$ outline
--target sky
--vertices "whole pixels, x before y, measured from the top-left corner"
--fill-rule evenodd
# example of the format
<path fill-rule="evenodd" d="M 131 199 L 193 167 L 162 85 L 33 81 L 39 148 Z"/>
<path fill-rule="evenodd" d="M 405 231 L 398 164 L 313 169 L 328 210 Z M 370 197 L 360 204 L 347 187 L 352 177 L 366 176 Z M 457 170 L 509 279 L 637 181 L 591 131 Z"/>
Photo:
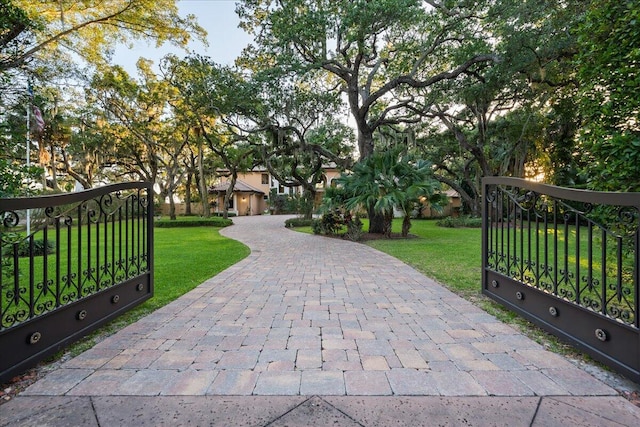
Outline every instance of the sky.
<path fill-rule="evenodd" d="M 204 28 L 207 32 L 208 47 L 197 41 L 191 41 L 187 48 L 190 51 L 212 58 L 215 62 L 225 65 L 231 65 L 241 52 L 243 48 L 251 42 L 252 38 L 238 27 L 239 19 L 235 12 L 236 0 L 177 0 L 180 15 L 194 14 L 200 26 Z M 160 59 L 168 53 L 173 53 L 182 58 L 187 54 L 183 49 L 167 44 L 157 49 L 153 43 L 137 42 L 131 50 L 125 46 L 116 48 L 112 62 L 123 67 L 131 74 L 136 74 L 136 62 L 141 57 L 152 60 L 157 66 Z"/>

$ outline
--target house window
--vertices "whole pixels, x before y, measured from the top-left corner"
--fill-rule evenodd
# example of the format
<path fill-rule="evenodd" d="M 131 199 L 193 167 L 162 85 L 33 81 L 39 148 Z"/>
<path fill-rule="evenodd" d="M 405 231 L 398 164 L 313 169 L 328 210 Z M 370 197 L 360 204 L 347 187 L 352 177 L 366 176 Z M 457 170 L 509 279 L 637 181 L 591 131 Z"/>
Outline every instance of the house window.
<path fill-rule="evenodd" d="M 234 198 L 233 196 L 229 198 L 228 209 L 234 209 Z"/>
<path fill-rule="evenodd" d="M 269 185 L 269 175 L 266 173 L 262 173 L 261 176 L 261 183 L 264 185 Z"/>
<path fill-rule="evenodd" d="M 285 187 L 283 185 L 279 185 L 278 188 L 278 194 L 284 194 L 285 192 Z"/>

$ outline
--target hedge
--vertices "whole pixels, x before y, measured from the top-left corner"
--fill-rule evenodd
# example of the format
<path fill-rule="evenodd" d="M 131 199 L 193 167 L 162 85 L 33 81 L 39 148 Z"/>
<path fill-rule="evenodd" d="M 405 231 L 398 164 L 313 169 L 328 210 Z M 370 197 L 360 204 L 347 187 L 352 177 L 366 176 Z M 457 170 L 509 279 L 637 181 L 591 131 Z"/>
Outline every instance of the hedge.
<path fill-rule="evenodd" d="M 210 217 L 208 218 L 191 218 L 187 219 L 179 218 L 175 220 L 163 219 L 154 221 L 154 226 L 160 228 L 187 227 L 209 226 L 218 227 L 225 227 L 233 224 L 232 219 L 225 219 L 221 217 Z"/>

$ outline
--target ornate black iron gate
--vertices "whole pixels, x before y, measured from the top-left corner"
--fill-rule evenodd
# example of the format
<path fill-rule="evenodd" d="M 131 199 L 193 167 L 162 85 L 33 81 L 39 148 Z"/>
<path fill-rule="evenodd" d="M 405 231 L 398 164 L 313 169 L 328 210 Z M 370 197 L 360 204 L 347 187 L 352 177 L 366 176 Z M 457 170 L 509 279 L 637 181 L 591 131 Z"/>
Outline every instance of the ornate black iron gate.
<path fill-rule="evenodd" d="M 10 379 L 12 375 L 21 372 L 124 312 L 151 297 L 153 293 L 153 220 L 152 187 L 148 182 L 117 184 L 75 193 L 30 198 L 0 199 L 0 232 L 2 271 L 0 277 L 0 382 Z"/>
<path fill-rule="evenodd" d="M 483 180 L 484 203 L 483 220 L 483 293 L 637 382 L 640 382 L 640 262 L 640 193 L 603 193 L 555 187 L 513 178 L 491 177 Z"/>

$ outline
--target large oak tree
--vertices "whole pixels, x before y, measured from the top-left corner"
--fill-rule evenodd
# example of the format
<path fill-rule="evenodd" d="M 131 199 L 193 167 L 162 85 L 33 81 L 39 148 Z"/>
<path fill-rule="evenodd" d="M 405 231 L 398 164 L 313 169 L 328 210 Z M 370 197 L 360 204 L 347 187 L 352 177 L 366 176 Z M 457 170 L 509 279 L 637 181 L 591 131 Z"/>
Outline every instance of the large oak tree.
<path fill-rule="evenodd" d="M 458 2 L 450 8 L 447 1 L 387 0 L 354 1 L 346 0 L 249 0 L 239 3 L 238 10 L 244 28 L 254 35 L 256 43 L 244 52 L 245 64 L 255 67 L 279 67 L 294 73 L 303 73 L 309 70 L 323 70 L 334 83 L 336 89 L 346 98 L 358 135 L 358 146 L 361 158 L 366 158 L 374 153 L 374 132 L 384 126 L 402 123 L 415 123 L 421 119 L 416 110 L 425 107 L 410 94 L 403 93 L 401 89 L 412 88 L 427 91 L 441 81 L 458 79 L 461 75 L 474 73 L 479 66 L 498 59 L 482 32 L 484 21 L 484 2 Z M 370 208 L 370 232 L 383 232 L 383 219 Z"/>

